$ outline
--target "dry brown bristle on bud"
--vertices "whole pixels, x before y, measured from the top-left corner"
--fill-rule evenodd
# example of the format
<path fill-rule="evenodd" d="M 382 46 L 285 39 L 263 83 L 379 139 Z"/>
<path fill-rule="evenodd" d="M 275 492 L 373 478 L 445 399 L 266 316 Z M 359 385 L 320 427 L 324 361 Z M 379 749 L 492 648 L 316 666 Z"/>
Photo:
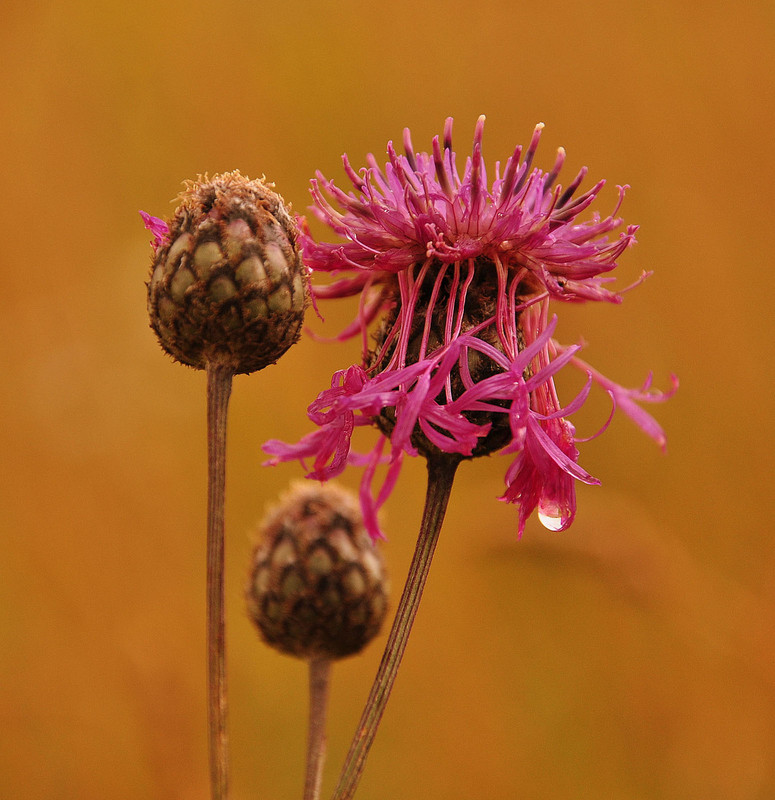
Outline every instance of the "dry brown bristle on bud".
<path fill-rule="evenodd" d="M 260 525 L 261 536 L 253 552 L 246 595 L 249 614 L 265 642 L 282 652 L 304 658 L 341 658 L 359 652 L 379 631 L 387 606 L 387 581 L 382 556 L 365 530 L 357 500 L 348 491 L 333 485 L 298 484 L 291 489 Z"/>
<path fill-rule="evenodd" d="M 262 180 L 250 180 L 235 171 L 188 181 L 168 227 L 168 235 L 155 252 L 148 289 L 148 307 L 151 324 L 163 348 L 178 361 L 203 370 L 210 363 L 230 367 L 235 374 L 253 372 L 273 363 L 299 338 L 307 299 L 307 274 L 297 248 L 297 228 L 280 195 Z"/>

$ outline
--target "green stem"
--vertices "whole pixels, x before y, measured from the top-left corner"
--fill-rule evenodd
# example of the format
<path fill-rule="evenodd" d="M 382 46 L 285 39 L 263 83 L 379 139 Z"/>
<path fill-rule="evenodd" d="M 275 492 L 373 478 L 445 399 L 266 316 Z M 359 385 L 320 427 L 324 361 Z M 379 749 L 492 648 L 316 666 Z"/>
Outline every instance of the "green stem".
<path fill-rule="evenodd" d="M 429 571 L 451 491 L 455 472 L 460 460 L 458 456 L 441 454 L 428 460 L 428 478 L 426 499 L 421 526 L 413 558 L 385 650 L 367 702 L 340 776 L 339 782 L 332 800 L 352 800 L 365 765 L 366 759 L 384 711 L 404 653 Z"/>
<path fill-rule="evenodd" d="M 231 368 L 208 362 L 207 371 L 208 480 L 207 571 L 207 641 L 208 663 L 208 726 L 211 786 L 211 797 L 215 800 L 225 800 L 228 795 L 228 736 L 226 727 L 227 703 L 225 653 L 224 560 L 224 528 L 226 442 L 227 414 L 233 374 Z"/>
<path fill-rule="evenodd" d="M 309 692 L 310 698 L 308 744 L 304 800 L 319 800 L 326 747 L 325 728 L 331 660 L 324 658 L 312 658 L 309 663 Z"/>

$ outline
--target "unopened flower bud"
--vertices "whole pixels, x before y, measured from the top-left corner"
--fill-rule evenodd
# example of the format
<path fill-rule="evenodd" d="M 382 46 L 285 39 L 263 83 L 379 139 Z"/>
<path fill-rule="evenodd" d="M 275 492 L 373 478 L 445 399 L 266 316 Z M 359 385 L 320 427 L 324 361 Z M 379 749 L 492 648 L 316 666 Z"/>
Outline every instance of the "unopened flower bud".
<path fill-rule="evenodd" d="M 358 503 L 349 492 L 330 484 L 319 486 L 303 484 L 294 487 L 269 514 L 261 526 L 261 537 L 253 553 L 247 590 L 248 612 L 265 642 L 284 653 L 304 658 L 342 658 L 359 652 L 379 631 L 387 607 L 387 581 L 382 558 L 364 527 Z"/>
<path fill-rule="evenodd" d="M 307 297 L 307 276 L 296 245 L 298 231 L 281 198 L 265 181 L 247 179 L 236 171 L 188 182 L 165 233 L 165 222 L 143 215 L 157 242 L 148 289 L 148 306 L 151 324 L 163 348 L 178 361 L 203 370 L 209 362 L 231 367 L 235 373 L 250 373 L 273 363 L 299 338 Z"/>

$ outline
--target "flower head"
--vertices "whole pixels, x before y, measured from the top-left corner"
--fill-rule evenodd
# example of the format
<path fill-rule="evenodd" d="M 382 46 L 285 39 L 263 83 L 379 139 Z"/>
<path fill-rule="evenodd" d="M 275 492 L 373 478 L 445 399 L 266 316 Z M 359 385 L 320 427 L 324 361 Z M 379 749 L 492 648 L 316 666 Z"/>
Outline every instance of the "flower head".
<path fill-rule="evenodd" d="M 389 584 L 381 553 L 367 534 L 357 500 L 346 491 L 332 483 L 325 486 L 297 485 L 284 495 L 262 522 L 252 556 L 246 596 L 249 615 L 265 642 L 284 653 L 308 659 L 338 659 L 361 651 L 379 631 L 386 613 Z"/>
<path fill-rule="evenodd" d="M 152 234 L 153 257 L 148 292 L 148 306 L 151 324 L 164 350 L 182 363 L 204 370 L 209 362 L 228 366 L 236 373 L 250 373 L 273 363 L 299 338 L 307 299 L 307 275 L 298 252 L 296 226 L 282 200 L 269 183 L 248 179 L 236 171 L 187 182 L 170 223 L 140 211 L 145 226 Z"/>
<path fill-rule="evenodd" d="M 388 143 L 388 162 L 382 170 L 370 154 L 367 167 L 356 172 L 345 155 L 344 167 L 354 191 L 345 192 L 320 174 L 312 181 L 313 213 L 344 240 L 330 243 L 316 241 L 303 219 L 299 241 L 305 262 L 315 272 L 331 272 L 336 280 L 312 290 L 318 299 L 361 295 L 357 319 L 339 338 L 360 334 L 363 345 L 363 363 L 342 371 L 309 408 L 309 417 L 321 428 L 293 446 L 273 441 L 264 446 L 274 460 L 313 459 L 309 477 L 326 479 L 340 473 L 348 462 L 366 463 L 365 481 L 370 482 L 383 451 L 382 440 L 365 460 L 350 453 L 350 438 L 355 425 L 375 424 L 391 442 L 389 478 L 376 500 L 362 490 L 370 532 L 378 536 L 375 512 L 394 482 L 402 454 L 432 456 L 442 453 L 464 459 L 500 451 L 513 455 L 502 499 L 520 505 L 519 532 L 536 506 L 543 524 L 558 531 L 569 527 L 575 513 L 574 480 L 599 483 L 579 466 L 573 427 L 566 417 L 582 406 L 592 382 L 600 384 L 627 415 L 662 445 L 665 437 L 656 422 L 633 401 L 660 401 L 670 395 L 644 389 L 635 394 L 609 381 L 575 357 L 578 347 L 561 347 L 552 337 L 557 320 L 548 313 L 550 300 L 621 302 L 621 294 L 607 287 L 619 256 L 635 241 L 636 225 L 625 226 L 617 215 L 626 187 L 619 187 L 619 200 L 611 214 L 581 216 L 596 199 L 605 181 L 579 194 L 587 169 L 582 169 L 565 189 L 556 183 L 566 155 L 561 148 L 549 173 L 532 166 L 543 125 L 538 125 L 525 152 L 518 146 L 489 185 L 482 155 L 483 116 L 476 125 L 473 149 L 460 174 L 451 142 L 452 120 L 446 122 L 443 138 L 434 137 L 431 153 L 415 152 L 406 129 L 402 156 Z M 564 366 L 576 366 L 588 374 L 587 386 L 576 399 L 562 407 L 553 380 Z M 368 343 L 371 327 L 376 327 L 373 344 Z"/>

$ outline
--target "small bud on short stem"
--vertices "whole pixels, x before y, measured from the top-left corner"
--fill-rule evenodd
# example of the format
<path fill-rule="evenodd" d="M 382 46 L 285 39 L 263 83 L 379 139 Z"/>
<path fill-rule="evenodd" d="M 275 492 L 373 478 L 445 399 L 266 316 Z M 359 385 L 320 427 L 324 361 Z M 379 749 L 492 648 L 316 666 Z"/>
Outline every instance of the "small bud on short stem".
<path fill-rule="evenodd" d="M 380 551 L 367 533 L 357 499 L 348 492 L 332 483 L 317 487 L 306 482 L 293 487 L 260 525 L 261 535 L 253 551 L 246 595 L 249 616 L 266 643 L 283 653 L 306 659 L 309 664 L 310 709 L 307 760 L 304 800 L 319 800 L 325 753 L 325 719 L 331 661 L 359 653 L 378 633 L 386 612 L 388 584 Z"/>

